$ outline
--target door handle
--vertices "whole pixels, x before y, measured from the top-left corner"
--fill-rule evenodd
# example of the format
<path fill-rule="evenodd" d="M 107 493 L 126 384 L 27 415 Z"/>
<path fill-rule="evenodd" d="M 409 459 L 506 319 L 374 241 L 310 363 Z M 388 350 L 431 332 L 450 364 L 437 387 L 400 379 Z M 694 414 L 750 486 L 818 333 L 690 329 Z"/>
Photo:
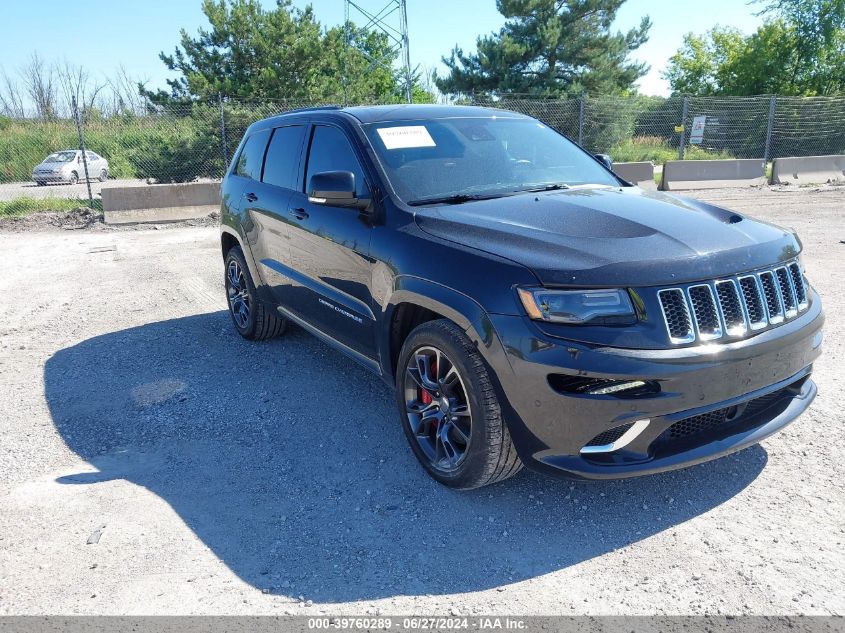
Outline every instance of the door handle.
<path fill-rule="evenodd" d="M 310 216 L 304 208 L 297 208 L 289 211 L 289 214 L 299 220 L 303 220 L 308 218 Z"/>
<path fill-rule="evenodd" d="M 250 192 L 245 195 L 247 201 L 251 202 L 255 202 L 258 198 L 256 194 Z"/>

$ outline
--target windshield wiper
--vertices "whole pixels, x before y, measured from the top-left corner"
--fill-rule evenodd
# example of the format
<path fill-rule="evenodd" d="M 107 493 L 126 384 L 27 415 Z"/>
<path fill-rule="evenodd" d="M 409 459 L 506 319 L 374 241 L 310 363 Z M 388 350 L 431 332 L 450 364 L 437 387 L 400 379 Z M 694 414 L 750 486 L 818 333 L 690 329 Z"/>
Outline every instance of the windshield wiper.
<path fill-rule="evenodd" d="M 430 204 L 461 204 L 467 202 L 479 200 L 487 200 L 502 197 L 507 193 L 483 194 L 472 194 L 460 193 L 446 196 L 423 198 L 409 201 L 407 204 L 411 206 L 420 206 Z"/>
<path fill-rule="evenodd" d="M 547 184 L 540 185 L 528 189 L 520 190 L 526 192 L 540 192 L 545 191 L 564 190 L 569 189 L 572 187 L 565 183 L 545 183 Z"/>

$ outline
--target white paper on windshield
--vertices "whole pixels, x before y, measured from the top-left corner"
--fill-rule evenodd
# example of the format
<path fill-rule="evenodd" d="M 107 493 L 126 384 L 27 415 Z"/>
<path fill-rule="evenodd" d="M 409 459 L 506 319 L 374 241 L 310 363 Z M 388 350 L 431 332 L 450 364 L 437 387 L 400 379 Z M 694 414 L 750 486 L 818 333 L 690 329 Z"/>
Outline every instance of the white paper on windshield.
<path fill-rule="evenodd" d="M 435 147 L 436 144 L 425 126 L 416 125 L 418 126 L 402 126 L 376 129 L 387 150 L 408 148 Z"/>

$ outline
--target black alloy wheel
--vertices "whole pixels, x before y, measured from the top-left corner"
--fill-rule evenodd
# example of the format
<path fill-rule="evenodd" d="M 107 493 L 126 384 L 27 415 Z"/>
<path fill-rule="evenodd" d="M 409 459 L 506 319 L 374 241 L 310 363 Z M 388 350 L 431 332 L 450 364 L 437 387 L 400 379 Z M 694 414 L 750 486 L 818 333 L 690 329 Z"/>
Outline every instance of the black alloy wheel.
<path fill-rule="evenodd" d="M 244 272 L 240 264 L 236 258 L 230 258 L 227 265 L 226 276 L 226 290 L 230 309 L 232 317 L 239 330 L 246 330 L 250 324 L 251 312 L 251 305 L 252 301 Z"/>
<path fill-rule="evenodd" d="M 484 358 L 465 332 L 453 322 L 445 318 L 421 323 L 411 331 L 403 343 L 396 365 L 395 393 L 404 432 L 417 459 L 428 473 L 439 482 L 455 489 L 472 489 L 504 480 L 518 472 L 522 465 L 506 424 L 493 378 Z"/>
<path fill-rule="evenodd" d="M 434 470 L 447 473 L 456 471 L 465 458 L 472 439 L 472 416 L 468 401 L 466 388 L 458 370 L 455 365 L 444 352 L 432 346 L 424 346 L 415 350 L 409 359 L 405 371 L 404 387 L 407 419 L 413 436 Z"/>
<path fill-rule="evenodd" d="M 230 316 L 237 331 L 244 338 L 250 340 L 262 340 L 272 338 L 281 334 L 285 331 L 287 320 L 275 312 L 275 307 L 260 301 L 242 250 L 240 246 L 235 246 L 229 250 L 225 258 L 225 269 L 224 280 Z"/>

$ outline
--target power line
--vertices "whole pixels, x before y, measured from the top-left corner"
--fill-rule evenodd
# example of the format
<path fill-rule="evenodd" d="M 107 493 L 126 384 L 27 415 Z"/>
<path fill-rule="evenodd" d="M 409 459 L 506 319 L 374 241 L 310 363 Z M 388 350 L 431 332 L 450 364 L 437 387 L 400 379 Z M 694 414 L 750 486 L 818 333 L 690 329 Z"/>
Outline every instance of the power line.
<path fill-rule="evenodd" d="M 406 0 L 389 0 L 376 12 L 362 6 L 361 1 L 344 0 L 344 33 L 347 58 L 350 48 L 354 47 L 370 61 L 372 67 L 378 66 L 393 71 L 393 58 L 399 57 L 406 100 L 409 104 L 412 100 L 413 74 L 410 63 L 408 24 L 406 5 Z M 381 57 L 375 57 L 362 47 L 353 42 L 350 27 L 352 14 L 365 20 L 363 31 L 374 30 L 386 36 L 390 47 Z M 348 75 L 346 67 L 346 60 L 344 60 L 344 97 L 348 102 Z"/>

